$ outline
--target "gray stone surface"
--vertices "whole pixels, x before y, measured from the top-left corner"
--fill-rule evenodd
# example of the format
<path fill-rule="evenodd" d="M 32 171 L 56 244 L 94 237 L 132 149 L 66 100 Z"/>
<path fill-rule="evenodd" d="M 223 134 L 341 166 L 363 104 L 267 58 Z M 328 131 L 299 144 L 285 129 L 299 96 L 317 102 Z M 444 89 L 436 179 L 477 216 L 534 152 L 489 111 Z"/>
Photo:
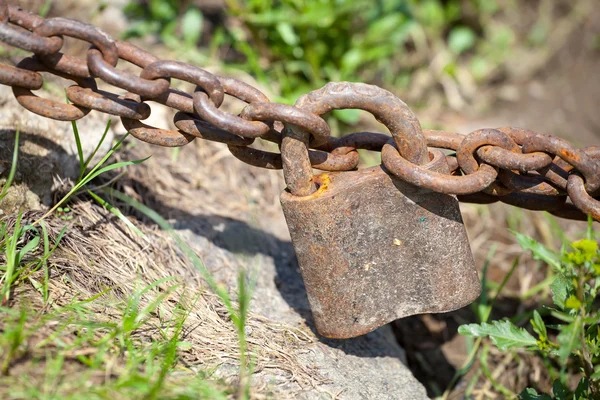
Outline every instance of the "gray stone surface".
<path fill-rule="evenodd" d="M 252 312 L 262 315 L 270 319 L 293 326 L 307 326 L 307 332 L 316 340 L 300 358 L 305 366 L 315 368 L 327 381 L 314 388 L 304 388 L 299 397 L 305 399 L 327 399 L 334 398 L 354 400 L 363 399 L 427 399 L 426 391 L 407 368 L 404 351 L 398 344 L 390 327 L 386 326 L 368 334 L 354 339 L 336 340 L 321 338 L 316 332 L 299 269 L 283 218 L 273 221 L 262 221 L 260 229 L 242 221 L 214 216 L 198 216 L 192 219 L 180 220 L 178 229 L 195 247 L 205 250 L 207 266 L 217 279 L 234 285 L 237 277 L 237 268 L 243 265 L 256 277 L 256 286 L 251 307 Z M 272 382 L 277 382 L 277 372 L 271 371 L 259 377 Z"/>

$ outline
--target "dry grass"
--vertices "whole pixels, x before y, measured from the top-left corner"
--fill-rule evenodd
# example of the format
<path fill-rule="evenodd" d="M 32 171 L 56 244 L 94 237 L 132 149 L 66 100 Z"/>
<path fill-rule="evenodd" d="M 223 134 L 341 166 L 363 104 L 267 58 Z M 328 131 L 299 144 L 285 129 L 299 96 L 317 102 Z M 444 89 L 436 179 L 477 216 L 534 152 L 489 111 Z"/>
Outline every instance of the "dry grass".
<path fill-rule="evenodd" d="M 137 342 L 145 343 L 158 342 L 165 339 L 165 330 L 182 303 L 189 312 L 182 329 L 182 340 L 190 344 L 179 352 L 178 367 L 179 373 L 207 372 L 227 364 L 231 369 L 212 377 L 225 379 L 224 385 L 235 385 L 239 355 L 238 337 L 225 308 L 216 295 L 208 291 L 195 267 L 183 257 L 168 234 L 153 227 L 139 226 L 148 239 L 140 238 L 105 210 L 88 202 L 79 202 L 73 206 L 75 214 L 61 243 L 50 259 L 49 302 L 45 305 L 40 294 L 28 280 L 15 287 L 11 309 L 16 310 L 26 305 L 32 310 L 40 310 L 40 317 L 27 322 L 34 324 L 47 313 L 70 304 L 76 299 L 87 299 L 103 293 L 92 305 L 95 323 L 119 322 L 123 317 L 123 304 L 143 287 L 168 277 L 176 277 L 176 281 L 166 281 L 141 296 L 140 309 L 145 307 L 162 294 L 169 293 L 141 327 L 133 333 Z M 302 330 L 279 324 L 256 315 L 250 315 L 247 322 L 247 338 L 254 367 L 253 391 L 255 398 L 272 391 L 280 396 L 280 387 L 287 387 L 285 396 L 294 396 L 293 386 L 298 389 L 314 387 L 320 379 L 318 373 L 297 361 L 296 355 L 304 351 L 313 339 Z M 50 355 L 56 357 L 58 351 L 78 341 L 78 329 L 60 330 L 60 345 L 51 340 L 61 321 L 50 321 L 30 336 L 19 357 L 15 358 L 10 367 L 10 376 L 25 374 L 32 382 L 43 382 L 48 372 L 43 366 Z M 77 347 L 61 354 L 68 360 L 68 367 L 60 370 L 61 382 L 74 374 L 83 374 L 87 368 L 76 360 L 78 355 L 94 355 L 98 347 Z M 87 382 L 105 383 L 119 376 L 126 368 L 127 356 L 120 355 L 106 365 L 104 371 L 93 371 Z M 48 220 L 50 236 L 55 238 L 64 222 L 57 218 Z M 42 271 L 30 275 L 36 281 L 43 281 Z M 25 213 L 24 218 L 32 220 L 40 216 L 35 213 Z M 277 374 L 278 386 L 273 387 L 268 380 Z M 168 292 L 175 282 L 182 284 L 176 290 Z M 45 341 L 49 344 L 38 347 L 39 343 Z"/>

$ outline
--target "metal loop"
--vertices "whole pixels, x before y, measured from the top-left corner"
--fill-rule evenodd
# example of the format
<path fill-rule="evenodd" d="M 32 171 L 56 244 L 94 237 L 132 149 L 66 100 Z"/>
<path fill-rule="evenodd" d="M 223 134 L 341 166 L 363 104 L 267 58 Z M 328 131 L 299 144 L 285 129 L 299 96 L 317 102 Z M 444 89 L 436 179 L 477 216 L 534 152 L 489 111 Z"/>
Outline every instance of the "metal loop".
<path fill-rule="evenodd" d="M 36 54 L 47 55 L 58 52 L 63 47 L 63 38 L 59 36 L 47 37 L 40 36 L 26 30 L 23 30 L 11 25 L 7 22 L 2 22 L 0 25 L 0 39 L 1 41 L 10 45 Z M 13 7 L 9 7 L 9 21 L 13 23 L 14 19 L 10 12 Z"/>
<path fill-rule="evenodd" d="M 422 134 L 420 125 L 416 117 L 405 104 L 391 93 L 376 86 L 357 83 L 340 82 L 327 84 L 322 88 L 299 98 L 295 106 L 317 115 L 321 115 L 336 109 L 347 109 L 352 108 L 365 110 L 373 114 L 378 121 L 384 124 L 388 128 L 402 153 L 409 161 L 418 164 L 424 164 L 429 161 L 426 140 Z M 304 196 L 312 194 L 316 189 L 312 177 L 312 168 L 308 160 L 308 132 L 296 126 L 291 126 L 284 131 L 284 138 L 282 142 L 282 154 L 285 180 L 289 190 L 293 195 Z"/>
<path fill-rule="evenodd" d="M 334 154 L 346 154 L 359 149 L 380 152 L 383 146 L 390 138 L 390 136 L 382 133 L 366 132 L 355 132 L 339 138 L 329 137 L 327 143 L 316 148 L 319 150 L 331 152 Z"/>
<path fill-rule="evenodd" d="M 286 124 L 293 124 L 308 131 L 312 136 L 313 140 L 311 146 L 317 147 L 327 142 L 330 135 L 330 129 L 327 123 L 320 116 L 310 113 L 298 108 L 283 104 L 266 102 L 267 103 L 250 103 L 241 111 L 240 118 L 252 121 L 261 121 L 265 122 L 276 121 L 280 121 Z"/>
<path fill-rule="evenodd" d="M 13 86 L 12 88 L 14 96 L 23 107 L 36 114 L 44 116 L 55 120 L 70 121 L 80 119 L 89 113 L 91 109 L 75 105 L 59 103 L 48 99 L 41 98 L 32 93 L 31 90 L 23 87 Z M 75 82 L 80 86 L 96 90 L 96 82 L 91 78 L 82 78 L 70 76 L 51 69 L 44 65 L 35 56 L 23 59 L 17 66 L 17 68 L 36 72 L 41 71 L 49 72 Z"/>
<path fill-rule="evenodd" d="M 438 130 L 423 130 L 423 133 L 426 139 L 428 146 L 437 148 L 446 149 L 457 151 L 465 137 L 465 135 L 453 132 Z"/>
<path fill-rule="evenodd" d="M 239 160 L 245 163 L 256 167 L 274 170 L 278 170 L 282 169 L 282 164 L 281 155 L 277 153 L 269 152 L 249 147 L 243 146 L 228 145 L 228 148 L 232 155 Z"/>
<path fill-rule="evenodd" d="M 568 179 L 567 187 L 567 191 L 571 200 L 575 206 L 585 213 L 591 215 L 596 221 L 600 221 L 600 201 L 590 196 L 586 190 L 585 184 L 583 178 L 575 174 L 571 174 Z"/>
<path fill-rule="evenodd" d="M 92 48 L 88 50 L 88 63 L 91 73 L 101 79 L 105 82 L 117 87 L 139 95 L 147 99 L 153 99 L 168 91 L 170 83 L 168 79 L 160 78 L 153 80 L 148 80 L 124 71 L 120 71 L 109 64 L 103 59 L 102 54 L 97 50 Z M 144 68 L 150 64 L 149 61 L 159 61 L 155 56 L 144 59 L 144 53 L 151 54 L 133 45 L 118 41 L 116 44 L 119 58 L 127 61 L 139 67 Z"/>
<path fill-rule="evenodd" d="M 250 85 L 234 78 L 222 76 L 217 76 L 226 94 L 228 94 L 247 103 L 259 103 L 270 102 L 270 100 L 264 93 Z"/>
<path fill-rule="evenodd" d="M 478 156 L 485 162 L 492 165 L 503 169 L 512 170 L 517 170 L 522 172 L 535 171 L 546 167 L 552 163 L 553 159 L 552 155 L 543 152 L 521 153 L 523 152 L 516 153 L 510 152 L 498 147 L 488 146 L 484 146 L 477 151 Z M 522 145 L 527 139 L 535 135 L 535 132 L 526 129 L 511 127 L 503 127 L 496 130 L 506 133 L 519 145 Z"/>
<path fill-rule="evenodd" d="M 271 126 L 259 121 L 247 121 L 238 116 L 227 113 L 217 109 L 215 104 L 211 102 L 208 96 L 204 92 L 196 91 L 193 96 L 194 110 L 202 119 L 212 124 L 242 137 L 250 138 L 263 137 L 271 131 Z M 255 88 L 245 83 L 233 78 L 217 76 L 225 93 L 235 97 L 247 103 L 261 103 L 270 101 L 267 96 Z"/>
<path fill-rule="evenodd" d="M 426 169 L 407 160 L 401 156 L 395 146 L 393 141 L 388 141 L 382 150 L 382 161 L 386 168 L 401 179 L 414 185 L 446 194 L 465 195 L 479 192 L 488 187 L 494 182 L 498 174 L 494 168 L 486 164 L 482 164 L 477 171 L 471 174 L 463 176 L 453 176 L 440 173 Z M 434 157 L 444 157 L 444 154 L 439 150 L 430 150 Z"/>
<path fill-rule="evenodd" d="M 527 153 L 538 151 L 548 152 L 559 157 L 576 168 L 581 172 L 585 180 L 585 188 L 589 194 L 600 188 L 600 164 L 583 150 L 578 149 L 565 140 L 548 135 L 536 134 L 528 138 L 522 146 L 522 152 Z M 538 171 L 542 175 L 563 188 L 569 184 L 564 185 L 564 175 L 565 171 L 561 169 L 553 163 L 549 166 Z"/>
<path fill-rule="evenodd" d="M 357 152 L 353 151 L 346 154 L 335 154 L 323 151 L 313 150 L 308 151 L 308 158 L 309 162 L 313 168 L 325 171 L 348 171 L 356 168 L 359 162 L 359 156 Z M 228 145 L 229 149 L 233 156 L 242 161 L 253 166 L 262 168 L 279 170 L 283 168 L 282 155 L 280 154 L 243 146 Z"/>
<path fill-rule="evenodd" d="M 462 170 L 468 174 L 474 173 L 481 167 L 475 158 L 474 154 L 481 146 L 492 145 L 500 147 L 514 153 L 520 152 L 519 146 L 506 134 L 498 130 L 492 129 L 480 129 L 465 136 L 457 150 L 457 156 L 458 162 Z"/>
<path fill-rule="evenodd" d="M 329 83 L 320 89 L 309 93 L 299 98 L 295 106 L 317 115 L 322 115 L 336 109 L 359 109 L 372 113 L 378 121 L 386 126 L 392 135 L 402 155 L 411 162 L 418 164 L 424 164 L 429 162 L 427 143 L 418 120 L 414 114 L 405 103 L 390 92 L 377 86 L 360 83 L 346 82 L 338 82 L 336 83 Z"/>
<path fill-rule="evenodd" d="M 564 196 L 548 196 L 539 194 L 527 193 L 511 193 L 505 196 L 499 196 L 500 201 L 502 202 L 519 208 L 538 211 L 546 211 L 557 210 L 564 206 L 566 199 Z"/>
<path fill-rule="evenodd" d="M 264 135 L 272 128 L 267 124 L 260 121 L 249 121 L 235 115 L 219 110 L 216 106 L 210 99 L 206 93 L 200 91 L 196 91 L 193 96 L 194 110 L 202 119 L 212 124 L 242 137 L 251 138 L 256 138 Z"/>
<path fill-rule="evenodd" d="M 548 196 L 564 196 L 566 193 L 562 190 L 554 186 L 542 176 L 538 174 L 532 175 L 520 175 L 508 170 L 501 170 L 499 174 L 498 178 L 503 185 L 509 189 L 516 192 L 534 194 Z"/>
<path fill-rule="evenodd" d="M 513 153 L 521 152 L 519 147 L 506 133 L 493 129 L 482 129 L 471 133 L 464 138 L 459 147 L 456 154 L 458 163 L 461 169 L 467 174 L 472 174 L 478 170 L 480 166 L 474 155 L 477 150 L 482 146 L 493 145 L 506 149 Z M 487 193 L 504 196 L 508 194 L 512 191 L 499 183 L 495 182 L 483 190 Z"/>
<path fill-rule="evenodd" d="M 243 138 L 224 130 L 214 126 L 204 121 L 199 120 L 184 112 L 177 112 L 175 115 L 173 120 L 176 127 L 181 131 L 185 133 L 199 138 L 223 143 L 237 147 L 238 146 L 246 146 L 251 145 L 255 140 L 251 138 Z"/>
<path fill-rule="evenodd" d="M 39 90 L 43 85 L 43 79 L 42 75 L 36 72 L 13 67 L 5 64 L 0 64 L 0 84 L 11 86 L 17 86 L 31 90 Z"/>
<path fill-rule="evenodd" d="M 34 34 L 44 37 L 63 35 L 79 39 L 90 43 L 98 48 L 101 52 L 100 56 L 105 63 L 116 66 L 119 58 L 117 48 L 113 39 L 107 33 L 92 25 L 75 20 L 64 18 L 51 18 L 45 20 L 33 30 Z M 89 62 L 57 52 L 39 57 L 46 65 L 55 70 L 63 72 L 73 76 L 84 77 L 90 77 L 90 71 L 88 67 Z"/>
<path fill-rule="evenodd" d="M 100 90 L 96 90 L 91 88 L 86 88 L 74 85 L 68 88 L 66 92 L 69 100 L 74 104 L 87 108 L 100 111 L 109 114 L 132 119 L 141 120 L 148 118 L 151 112 L 150 108 L 146 103 L 140 102 L 125 98 L 124 96 Z"/>
<path fill-rule="evenodd" d="M 180 147 L 188 144 L 194 140 L 196 137 L 181 131 L 169 130 L 153 127 L 143 123 L 139 120 L 123 117 L 121 117 L 121 121 L 126 129 L 130 134 L 138 139 L 148 143 L 165 147 Z M 141 102 L 140 96 L 133 93 L 126 93 L 125 98 L 134 101 Z"/>
<path fill-rule="evenodd" d="M 224 99 L 224 91 L 217 77 L 209 72 L 192 65 L 175 61 L 161 60 L 144 67 L 140 77 L 144 79 L 152 80 L 160 78 L 176 78 L 193 84 L 205 92 L 217 107 L 220 107 Z M 189 113 L 193 113 L 193 97 L 178 90 L 170 89 L 152 100 L 173 108 Z"/>
<path fill-rule="evenodd" d="M 39 15 L 30 12 L 25 10 L 19 6 L 15 5 L 8 5 L 9 21 L 13 24 L 17 25 L 29 31 L 33 31 L 36 27 L 42 23 L 45 19 Z"/>

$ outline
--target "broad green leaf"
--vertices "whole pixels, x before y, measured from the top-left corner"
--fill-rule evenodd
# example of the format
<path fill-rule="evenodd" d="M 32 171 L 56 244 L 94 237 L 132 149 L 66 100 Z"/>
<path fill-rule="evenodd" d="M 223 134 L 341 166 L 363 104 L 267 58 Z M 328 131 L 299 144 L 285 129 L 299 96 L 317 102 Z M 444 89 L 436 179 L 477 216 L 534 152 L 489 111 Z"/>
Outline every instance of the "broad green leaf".
<path fill-rule="evenodd" d="M 376 20 L 372 23 L 368 25 L 368 29 L 365 37 L 365 41 L 372 43 L 385 41 L 386 40 L 402 26 L 406 18 L 405 16 L 399 13 L 392 13 Z"/>
<path fill-rule="evenodd" d="M 494 26 L 490 27 L 490 40 L 492 45 L 496 47 L 500 51 L 504 51 L 509 50 L 511 45 L 514 43 L 516 36 L 515 32 L 507 25 L 505 24 L 500 26 Z"/>
<path fill-rule="evenodd" d="M 149 0 L 149 6 L 153 19 L 159 19 L 165 21 L 174 20 L 177 16 L 177 12 L 176 8 L 171 5 L 170 3 L 163 0 Z"/>
<path fill-rule="evenodd" d="M 565 363 L 574 350 L 581 348 L 580 336 L 582 327 L 582 322 L 579 316 L 574 322 L 568 325 L 563 325 L 561 329 L 561 333 L 557 336 L 557 340 L 560 346 L 557 351 L 561 365 Z"/>
<path fill-rule="evenodd" d="M 448 45 L 451 50 L 456 54 L 461 54 L 466 51 L 470 50 L 474 45 L 476 41 L 476 36 L 472 29 L 462 26 L 460 26 L 453 29 L 450 33 L 448 39 Z"/>
<path fill-rule="evenodd" d="M 575 397 L 576 400 L 583 400 L 587 398 L 586 396 L 587 396 L 589 389 L 589 381 L 587 377 L 583 377 L 580 381 L 574 393 Z"/>
<path fill-rule="evenodd" d="M 195 46 L 200 39 L 202 35 L 204 18 L 202 12 L 197 8 L 193 7 L 188 10 L 184 15 L 181 21 L 181 34 L 185 43 L 189 47 Z"/>
<path fill-rule="evenodd" d="M 560 259 L 559 255 L 552 251 L 548 249 L 537 241 L 526 235 L 514 231 L 512 232 L 516 237 L 518 242 L 523 249 L 531 251 L 535 260 L 541 260 L 554 267 L 560 270 Z"/>
<path fill-rule="evenodd" d="M 361 48 L 351 48 L 344 54 L 341 60 L 341 67 L 342 71 L 346 74 L 352 74 L 363 62 L 363 54 Z"/>
<path fill-rule="evenodd" d="M 489 337 L 494 345 L 496 345 L 500 350 L 504 350 L 515 347 L 537 347 L 537 341 L 531 334 L 524 329 L 515 326 L 508 320 L 502 321 L 494 321 L 491 323 L 473 324 L 463 325 L 459 327 L 458 332 L 463 335 L 479 337 Z"/>
<path fill-rule="evenodd" d="M 419 7 L 414 9 L 414 11 L 417 15 L 416 14 L 417 18 L 421 24 L 429 29 L 437 31 L 445 24 L 445 19 L 444 10 L 440 2 L 432 0 L 428 0 L 421 3 Z"/>
<path fill-rule="evenodd" d="M 569 280 L 561 274 L 559 274 L 550 286 L 552 291 L 553 296 L 552 296 L 554 304 L 564 311 L 566 301 L 572 288 L 572 284 L 570 280 Z"/>
<path fill-rule="evenodd" d="M 568 390 L 562 383 L 559 379 L 556 379 L 553 383 L 553 394 L 556 400 L 567 400 L 568 398 L 569 392 Z"/>

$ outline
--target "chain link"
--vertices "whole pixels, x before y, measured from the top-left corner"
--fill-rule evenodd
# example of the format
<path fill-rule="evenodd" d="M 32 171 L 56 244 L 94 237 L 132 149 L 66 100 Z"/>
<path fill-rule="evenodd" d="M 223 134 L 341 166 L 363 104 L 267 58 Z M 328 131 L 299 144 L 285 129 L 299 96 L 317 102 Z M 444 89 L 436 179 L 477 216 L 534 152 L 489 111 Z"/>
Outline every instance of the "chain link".
<path fill-rule="evenodd" d="M 18 102 L 31 112 L 57 120 L 78 120 L 94 110 L 121 117 L 124 127 L 137 139 L 161 146 L 183 146 L 198 138 L 225 143 L 235 157 L 251 165 L 271 169 L 283 169 L 288 189 L 295 195 L 308 195 L 316 190 L 312 174 L 313 168 L 329 171 L 355 170 L 359 162 L 358 149 L 381 152 L 382 162 L 386 169 L 401 179 L 420 187 L 443 193 L 457 195 L 459 200 L 486 204 L 500 201 L 522 208 L 547 211 L 562 218 L 585 219 L 589 215 L 600 221 L 600 148 L 579 149 L 563 139 L 513 127 L 479 130 L 465 136 L 446 131 L 422 130 L 418 119 L 404 103 L 389 92 L 375 86 L 355 83 L 331 83 L 300 98 L 294 106 L 273 103 L 258 89 L 235 79 L 216 75 L 191 64 L 161 59 L 127 42 L 115 40 L 97 27 L 75 20 L 63 18 L 45 19 L 0 0 L 0 41 L 33 54 L 14 66 L 0 64 L 0 83 L 11 87 Z M 330 137 L 330 127 L 320 115 L 342 108 L 357 108 L 370 112 L 389 129 L 392 136 L 380 133 L 358 132 L 339 138 Z M 76 83 L 65 90 L 72 105 L 39 98 L 32 91 L 42 88 L 44 80 L 40 72 L 51 73 Z M 176 110 L 173 130 L 158 129 L 140 122 L 151 115 L 150 101 L 161 103 Z M 91 43 L 84 60 L 61 53 L 64 35 Z M 226 94 L 248 103 L 238 116 L 220 108 Z M 250 147 L 257 138 L 280 145 L 281 154 L 269 152 Z M 443 174 L 429 169 L 428 164 L 444 156 L 451 174 Z M 119 59 L 141 67 L 141 73 L 136 75 L 116 69 Z M 171 87 L 171 79 L 180 79 L 196 86 L 192 94 Z M 124 93 L 120 95 L 97 89 L 96 78 Z M 454 154 L 444 155 L 439 149 L 451 150 Z"/>

